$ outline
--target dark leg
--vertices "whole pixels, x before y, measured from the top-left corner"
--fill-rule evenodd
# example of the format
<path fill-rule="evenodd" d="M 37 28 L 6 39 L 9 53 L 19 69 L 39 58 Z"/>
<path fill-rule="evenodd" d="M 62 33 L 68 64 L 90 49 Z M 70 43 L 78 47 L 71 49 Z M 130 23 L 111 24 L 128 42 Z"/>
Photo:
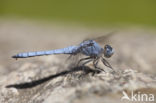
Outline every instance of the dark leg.
<path fill-rule="evenodd" d="M 88 58 L 83 58 L 78 61 L 77 66 L 81 63 L 79 62 L 81 62 L 85 60 L 91 59 L 91 57 L 86 57 Z"/>
<path fill-rule="evenodd" d="M 87 61 L 82 64 L 83 67 L 85 65 L 92 61 L 94 60 L 92 59 L 91 59 Z"/>
<path fill-rule="evenodd" d="M 98 58 L 94 60 L 93 63 L 94 67 L 100 71 L 104 71 L 105 73 L 105 71 L 97 66 L 99 61 L 99 58 Z"/>
<path fill-rule="evenodd" d="M 84 66 L 90 62 L 94 60 L 92 59 L 91 59 L 87 61 L 82 64 L 82 70 L 85 71 L 85 70 Z"/>
<path fill-rule="evenodd" d="M 111 65 L 110 65 L 108 61 L 107 61 L 103 58 L 102 57 L 102 61 L 104 65 L 108 67 L 114 71 L 114 70 Z"/>

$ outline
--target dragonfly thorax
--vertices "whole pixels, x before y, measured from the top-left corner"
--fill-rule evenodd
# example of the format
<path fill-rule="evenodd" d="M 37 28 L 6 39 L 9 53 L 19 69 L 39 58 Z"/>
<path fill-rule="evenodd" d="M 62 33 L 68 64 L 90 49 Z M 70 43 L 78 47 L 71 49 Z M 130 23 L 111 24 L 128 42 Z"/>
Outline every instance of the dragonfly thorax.
<path fill-rule="evenodd" d="M 80 44 L 80 47 L 82 47 L 81 52 L 83 54 L 88 56 L 95 57 L 100 56 L 104 51 L 104 49 L 100 47 L 100 45 L 94 41 L 93 40 L 90 40 L 86 41 Z M 85 48 L 84 45 L 87 45 Z M 88 44 L 89 44 L 89 45 L 88 46 Z"/>

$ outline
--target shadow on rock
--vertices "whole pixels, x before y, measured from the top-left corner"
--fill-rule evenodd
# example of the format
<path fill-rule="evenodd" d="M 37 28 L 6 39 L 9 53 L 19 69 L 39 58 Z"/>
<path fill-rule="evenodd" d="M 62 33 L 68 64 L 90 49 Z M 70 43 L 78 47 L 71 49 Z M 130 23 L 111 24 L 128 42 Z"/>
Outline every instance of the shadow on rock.
<path fill-rule="evenodd" d="M 78 66 L 80 67 L 75 67 L 69 70 L 66 70 L 54 75 L 51 75 L 47 77 L 37 80 L 36 80 L 29 82 L 22 83 L 18 84 L 15 84 L 7 85 L 6 88 L 13 88 L 11 87 L 18 89 L 22 89 L 31 88 L 41 84 L 50 80 L 56 78 L 60 76 L 63 76 L 67 74 L 79 71 L 84 71 L 85 74 L 92 73 L 94 75 L 96 73 L 100 73 L 98 72 L 100 71 L 94 70 L 86 66 L 81 67 L 83 66 Z"/>

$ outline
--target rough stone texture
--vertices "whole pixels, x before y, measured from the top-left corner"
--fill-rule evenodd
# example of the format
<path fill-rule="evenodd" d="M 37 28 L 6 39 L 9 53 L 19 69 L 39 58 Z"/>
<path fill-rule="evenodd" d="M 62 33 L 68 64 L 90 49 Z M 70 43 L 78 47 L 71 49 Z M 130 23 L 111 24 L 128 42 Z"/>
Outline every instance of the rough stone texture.
<path fill-rule="evenodd" d="M 151 35 L 156 33 L 152 30 L 141 28 L 137 29 L 136 28 L 126 29 L 120 29 L 120 31 L 106 40 L 109 43 L 115 48 L 115 54 L 112 58 L 107 60 L 112 64 L 116 72 L 112 72 L 109 68 L 107 68 L 100 63 L 99 66 L 105 69 L 106 72 L 98 72 L 93 68 L 91 63 L 85 66 L 87 67 L 76 67 L 76 62 L 73 57 L 71 60 L 67 60 L 68 56 L 64 55 L 56 56 L 57 55 L 51 56 L 37 57 L 33 58 L 14 60 L 10 57 L 16 53 L 26 51 L 47 50 L 51 49 L 60 48 L 73 44 L 77 44 L 85 39 L 90 34 L 106 33 L 113 30 L 107 29 L 109 30 L 82 28 L 61 27 L 57 27 L 50 25 L 42 25 L 29 22 L 10 21 L 2 20 L 0 22 L 0 66 L 0 103 L 122 103 L 129 101 L 121 101 L 122 93 L 125 90 L 129 95 L 133 91 L 137 93 L 139 92 L 141 93 L 154 94 L 156 97 L 156 66 L 155 62 L 156 54 L 155 55 L 156 47 L 156 35 Z"/>

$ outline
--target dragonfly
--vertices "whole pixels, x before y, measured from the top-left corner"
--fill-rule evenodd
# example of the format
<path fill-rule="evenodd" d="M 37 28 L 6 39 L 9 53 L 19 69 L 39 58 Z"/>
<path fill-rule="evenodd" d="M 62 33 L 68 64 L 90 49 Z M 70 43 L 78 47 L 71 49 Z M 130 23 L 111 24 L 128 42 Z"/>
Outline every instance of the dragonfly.
<path fill-rule="evenodd" d="M 86 56 L 85 58 L 81 58 L 78 62 L 77 64 L 78 66 L 81 62 L 83 67 L 84 66 L 89 63 L 92 62 L 94 67 L 95 67 L 95 69 L 102 71 L 104 71 L 104 69 L 102 69 L 99 67 L 98 66 L 99 61 L 101 60 L 103 64 L 107 67 L 108 67 L 113 70 L 114 70 L 113 68 L 106 59 L 106 58 L 110 58 L 114 53 L 115 52 L 114 48 L 111 47 L 111 45 L 107 44 L 102 47 L 100 45 L 97 41 L 98 40 L 104 40 L 101 38 L 107 39 L 108 36 L 111 36 L 109 35 L 105 35 L 107 36 L 99 37 L 95 39 L 86 40 L 77 45 L 69 46 L 64 48 L 51 50 L 45 51 L 41 51 L 29 52 L 19 53 L 11 57 L 16 59 L 21 58 L 26 58 L 38 56 L 50 55 L 61 54 L 69 54 L 71 56 L 79 54 L 82 54 Z"/>

